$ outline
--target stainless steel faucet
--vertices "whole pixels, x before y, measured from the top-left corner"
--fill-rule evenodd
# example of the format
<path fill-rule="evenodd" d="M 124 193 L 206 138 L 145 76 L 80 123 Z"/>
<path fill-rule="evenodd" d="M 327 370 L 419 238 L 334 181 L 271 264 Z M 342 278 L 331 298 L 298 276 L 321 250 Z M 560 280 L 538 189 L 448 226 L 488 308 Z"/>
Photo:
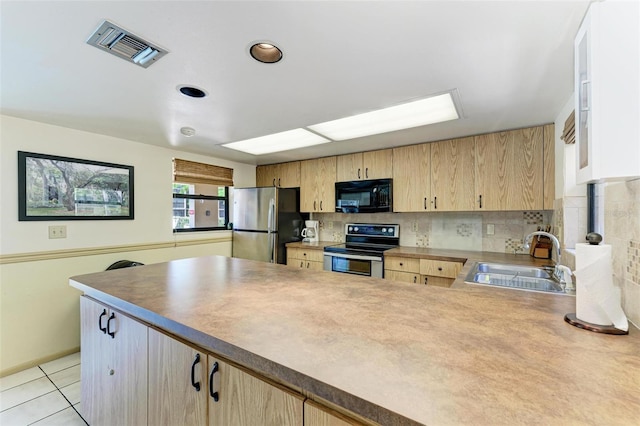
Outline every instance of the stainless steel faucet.
<path fill-rule="evenodd" d="M 550 233 L 542 231 L 536 231 L 526 236 L 524 240 L 524 246 L 525 250 L 529 248 L 533 237 L 538 235 L 539 236 L 545 236 L 551 239 L 553 246 L 557 253 L 557 258 L 554 270 L 554 276 L 563 286 L 569 283 L 570 279 L 571 272 L 567 266 L 561 265 L 561 250 L 560 243 L 556 236 Z"/>
<path fill-rule="evenodd" d="M 536 231 L 526 236 L 524 240 L 524 250 L 529 249 L 533 236 L 539 235 L 540 236 L 545 236 L 551 239 L 554 247 L 557 252 L 557 259 L 556 264 L 560 264 L 561 250 L 560 243 L 556 236 L 550 233 L 542 231 Z"/>

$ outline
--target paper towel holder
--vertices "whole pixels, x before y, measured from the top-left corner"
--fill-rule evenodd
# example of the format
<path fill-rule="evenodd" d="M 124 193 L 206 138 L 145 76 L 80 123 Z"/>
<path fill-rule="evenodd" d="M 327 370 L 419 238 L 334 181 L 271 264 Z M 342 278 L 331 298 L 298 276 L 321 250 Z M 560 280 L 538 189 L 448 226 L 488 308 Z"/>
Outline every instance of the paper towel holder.
<path fill-rule="evenodd" d="M 599 245 L 601 241 L 602 243 L 603 237 L 599 234 L 595 232 L 591 232 L 586 235 L 586 241 L 591 245 Z"/>
<path fill-rule="evenodd" d="M 626 331 L 617 328 L 612 325 L 600 325 L 594 324 L 581 320 L 576 317 L 576 313 L 565 314 L 564 320 L 568 323 L 576 327 L 586 330 L 594 332 L 606 334 L 621 335 L 627 335 L 629 334 L 628 330 Z"/>
<path fill-rule="evenodd" d="M 604 334 L 623 335 L 628 335 L 629 331 L 622 330 L 617 328 L 612 325 L 603 325 L 593 324 L 577 318 L 576 313 L 565 314 L 564 320 L 568 323 L 576 327 L 590 331 Z M 586 235 L 586 241 L 591 245 L 599 245 L 603 238 L 599 233 L 591 232 Z"/>

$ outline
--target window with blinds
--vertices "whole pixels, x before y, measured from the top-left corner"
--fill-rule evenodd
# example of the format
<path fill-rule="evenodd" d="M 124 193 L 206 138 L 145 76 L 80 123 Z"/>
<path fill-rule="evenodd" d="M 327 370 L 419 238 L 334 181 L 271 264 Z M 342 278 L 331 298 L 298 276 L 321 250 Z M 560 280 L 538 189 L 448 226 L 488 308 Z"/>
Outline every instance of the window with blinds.
<path fill-rule="evenodd" d="M 227 229 L 229 221 L 228 194 L 228 187 L 233 185 L 233 169 L 202 163 L 179 159 L 173 159 L 173 232 L 205 231 Z"/>
<path fill-rule="evenodd" d="M 563 132 L 561 138 L 566 144 L 575 144 L 575 109 L 569 116 L 565 122 Z"/>

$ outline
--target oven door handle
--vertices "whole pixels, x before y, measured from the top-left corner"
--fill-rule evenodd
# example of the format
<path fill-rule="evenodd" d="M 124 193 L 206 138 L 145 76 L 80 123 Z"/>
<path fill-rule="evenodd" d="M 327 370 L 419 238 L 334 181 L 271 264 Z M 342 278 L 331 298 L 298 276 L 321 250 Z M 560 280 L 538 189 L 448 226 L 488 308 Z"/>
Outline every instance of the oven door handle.
<path fill-rule="evenodd" d="M 328 252 L 324 252 L 324 256 L 329 257 L 335 257 L 342 258 L 360 260 L 381 261 L 384 259 L 381 257 L 372 256 L 360 255 L 354 255 L 339 253 Z"/>

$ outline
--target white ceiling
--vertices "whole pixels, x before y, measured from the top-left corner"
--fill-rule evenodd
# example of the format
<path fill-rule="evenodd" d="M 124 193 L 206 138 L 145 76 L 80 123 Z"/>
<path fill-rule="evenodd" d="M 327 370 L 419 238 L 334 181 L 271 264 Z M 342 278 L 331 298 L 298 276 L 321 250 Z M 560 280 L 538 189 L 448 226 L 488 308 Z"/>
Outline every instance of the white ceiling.
<path fill-rule="evenodd" d="M 397 146 L 552 122 L 573 91 L 573 39 L 590 1 L 287 1 L 4 1 L 0 2 L 1 28 L 1 113 L 7 115 L 253 164 L 264 164 Z M 401 103 L 457 88 L 463 119 L 385 134 L 256 157 L 224 148 L 220 144 L 297 128 Z M 84 43 L 105 18 L 170 51 L 146 70 Z M 276 64 L 263 64 L 251 59 L 247 50 L 254 41 L 272 41 L 284 50 L 284 59 Z M 205 99 L 186 98 L 175 89 L 182 84 L 196 85 L 210 93 Z M 186 139 L 178 130 L 185 125 L 196 129 L 196 136 Z"/>

